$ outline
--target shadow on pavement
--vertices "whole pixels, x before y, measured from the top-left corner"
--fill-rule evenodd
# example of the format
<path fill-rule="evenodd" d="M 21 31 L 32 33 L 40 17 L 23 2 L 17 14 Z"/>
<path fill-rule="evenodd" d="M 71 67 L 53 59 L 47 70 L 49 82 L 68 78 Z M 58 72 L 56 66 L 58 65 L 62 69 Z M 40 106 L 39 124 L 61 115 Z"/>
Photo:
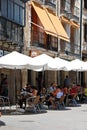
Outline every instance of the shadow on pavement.
<path fill-rule="evenodd" d="M 6 124 L 2 121 L 0 121 L 0 128 L 2 126 L 6 126 Z"/>
<path fill-rule="evenodd" d="M 69 104 L 68 108 L 69 107 L 81 107 L 81 104 L 73 105 L 74 104 Z"/>
<path fill-rule="evenodd" d="M 43 114 L 47 113 L 47 110 L 42 110 L 40 111 L 35 113 L 34 111 L 30 111 L 25 113 L 25 115 L 26 115 L 33 114 L 31 115 L 38 114 Z"/>
<path fill-rule="evenodd" d="M 35 112 L 33 111 L 26 111 L 22 109 L 23 110 L 20 109 L 19 111 L 13 110 L 7 110 L 5 113 L 3 110 L 1 111 L 3 116 L 7 115 L 6 116 L 21 115 L 30 115 L 33 114 L 31 115 L 38 114 L 42 114 L 47 113 L 47 110 L 43 110 Z"/>
<path fill-rule="evenodd" d="M 51 110 L 54 111 L 67 111 L 72 109 L 70 108 L 68 108 L 64 107 L 66 108 L 54 109 L 47 109 L 51 111 Z"/>

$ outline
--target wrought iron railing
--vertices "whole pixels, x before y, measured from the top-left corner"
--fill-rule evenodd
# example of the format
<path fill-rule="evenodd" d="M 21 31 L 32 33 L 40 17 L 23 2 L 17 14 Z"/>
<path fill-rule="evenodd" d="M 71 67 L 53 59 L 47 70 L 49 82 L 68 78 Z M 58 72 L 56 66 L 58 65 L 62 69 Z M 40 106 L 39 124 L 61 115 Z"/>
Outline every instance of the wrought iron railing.
<path fill-rule="evenodd" d="M 47 42 L 45 43 L 44 39 L 45 39 L 44 33 L 35 31 L 34 30 L 31 34 L 31 46 L 39 47 L 43 49 L 50 50 L 57 53 L 58 51 L 58 43 L 56 39 L 55 42 L 56 40 L 55 45 L 56 45 L 55 47 L 53 41 L 48 41 L 50 40 L 46 39 Z M 60 53 L 61 53 L 73 56 L 78 56 L 76 57 L 80 56 L 80 45 L 78 45 L 74 43 L 67 43 L 66 41 L 60 40 Z"/>
<path fill-rule="evenodd" d="M 60 47 L 61 45 L 60 50 L 61 52 L 71 56 L 74 56 L 79 57 L 81 55 L 80 52 L 81 54 L 80 49 L 81 48 L 79 44 L 78 45 L 74 43 L 70 42 L 71 43 L 62 42 L 61 44 L 60 42 Z"/>

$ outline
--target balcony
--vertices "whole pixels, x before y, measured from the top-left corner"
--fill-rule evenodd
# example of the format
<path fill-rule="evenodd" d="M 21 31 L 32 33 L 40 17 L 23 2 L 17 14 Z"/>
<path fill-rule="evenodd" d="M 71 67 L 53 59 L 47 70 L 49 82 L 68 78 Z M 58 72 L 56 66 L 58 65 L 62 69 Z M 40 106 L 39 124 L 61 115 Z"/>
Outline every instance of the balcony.
<path fill-rule="evenodd" d="M 80 57 L 80 45 L 78 45 L 74 43 L 70 42 L 70 43 L 65 42 L 67 43 L 61 41 L 60 46 L 60 50 L 62 54 L 66 54 L 68 56 L 76 57 Z"/>
<path fill-rule="evenodd" d="M 45 38 L 44 33 L 42 33 L 38 31 L 37 32 L 33 31 L 31 37 L 32 35 L 31 40 L 31 46 L 38 48 L 47 50 L 48 51 L 53 51 L 53 53 L 56 52 L 54 53 L 58 53 L 58 44 L 57 39 L 56 37 L 54 41 L 53 42 L 51 37 L 53 36 L 50 36 L 51 40 L 49 41 L 50 40 Z M 72 43 L 68 43 L 62 40 L 60 40 L 60 52 L 59 53 L 63 55 L 74 57 L 80 57 L 80 45 L 79 45 Z M 45 42 L 46 39 L 46 43 Z"/>
<path fill-rule="evenodd" d="M 51 36 L 48 36 L 48 35 L 45 37 L 44 32 L 36 31 L 35 30 L 32 31 L 32 33 L 31 33 L 31 46 L 37 47 L 37 48 L 42 48 L 42 49 L 51 50 L 51 51 L 56 51 L 57 52 L 57 47 L 55 47 L 53 44 L 54 44 L 54 41 L 50 40 Z M 57 38 L 56 38 L 56 41 L 57 41 Z M 57 45 L 57 42 L 55 43 Z M 48 37 L 50 37 L 49 39 Z M 47 37 L 47 38 L 46 38 Z"/>

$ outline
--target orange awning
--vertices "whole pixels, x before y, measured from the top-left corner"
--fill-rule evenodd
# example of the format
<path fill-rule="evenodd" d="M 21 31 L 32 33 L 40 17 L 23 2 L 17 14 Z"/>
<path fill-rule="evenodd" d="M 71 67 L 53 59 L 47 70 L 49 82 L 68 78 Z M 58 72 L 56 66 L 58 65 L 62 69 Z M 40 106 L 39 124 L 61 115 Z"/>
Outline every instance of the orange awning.
<path fill-rule="evenodd" d="M 66 23 L 70 24 L 70 20 L 66 17 L 65 16 L 61 16 L 61 20 L 65 22 Z"/>
<path fill-rule="evenodd" d="M 32 5 L 40 20 L 43 26 L 46 33 L 50 35 L 56 36 L 57 38 L 57 34 L 48 16 L 46 12 L 43 7 L 36 3 L 37 2 L 32 2 Z"/>
<path fill-rule="evenodd" d="M 74 21 L 72 19 L 71 22 L 70 22 L 73 27 L 78 28 L 80 27 L 80 25 Z"/>
<path fill-rule="evenodd" d="M 33 1 L 34 2 L 31 2 L 32 5 L 40 20 L 44 28 L 44 30 L 47 34 L 52 35 L 66 41 L 69 41 L 69 37 L 68 37 L 66 32 L 63 27 L 63 26 L 56 15 L 55 15 L 51 12 L 47 11 L 49 10 L 47 9 L 44 7 L 43 7 L 39 4 Z"/>
<path fill-rule="evenodd" d="M 59 19 L 51 10 L 47 9 L 45 9 L 54 27 L 56 31 L 59 38 L 61 39 L 69 42 L 69 38 L 64 28 Z"/>

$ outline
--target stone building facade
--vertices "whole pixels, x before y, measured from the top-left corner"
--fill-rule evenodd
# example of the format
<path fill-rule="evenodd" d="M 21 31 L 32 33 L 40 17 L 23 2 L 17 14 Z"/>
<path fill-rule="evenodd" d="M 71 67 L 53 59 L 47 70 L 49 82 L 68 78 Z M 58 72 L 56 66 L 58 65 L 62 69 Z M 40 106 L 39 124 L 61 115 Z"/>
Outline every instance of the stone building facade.
<path fill-rule="evenodd" d="M 23 39 L 23 28 L 25 25 L 25 4 L 23 0 L 22 1 L 20 0 L 0 0 L 0 57 L 9 53 L 13 51 L 16 51 L 21 52 L 23 48 L 24 44 Z M 21 80 L 20 71 L 16 70 L 4 69 L 0 69 L 0 73 L 5 73 L 3 74 L 7 75 L 8 85 L 8 96 L 10 97 L 11 101 L 11 102 L 15 102 L 15 98 L 17 94 L 18 89 L 20 89 L 21 85 L 21 83 L 19 81 Z"/>
<path fill-rule="evenodd" d="M 37 0 L 31 1 L 33 0 L 26 2 L 26 13 L 26 20 L 27 24 L 25 28 L 25 49 L 28 55 L 31 56 L 36 56 L 44 53 L 50 55 L 48 56 L 56 57 L 58 56 L 59 57 L 70 61 L 76 58 L 81 58 L 81 45 L 79 40 L 80 38 L 80 1 L 78 0 Z M 76 82 L 76 72 L 66 72 L 62 71 L 58 72 L 50 71 L 52 72 L 46 71 L 45 74 L 44 78 L 46 88 L 52 82 L 57 82 L 58 84 L 62 84 L 63 81 L 66 74 L 73 78 L 71 80 Z M 58 27 L 61 28 L 59 25 L 60 24 L 54 24 L 54 22 L 51 18 L 51 22 L 53 22 L 53 25 L 56 25 L 55 29 L 56 28 L 59 34 L 56 38 L 54 35 L 54 32 L 51 32 L 54 30 L 50 30 L 50 34 L 49 31 L 50 27 L 49 27 L 46 16 L 45 15 L 41 17 L 41 14 L 38 12 L 44 10 L 45 7 L 49 12 L 50 13 L 54 13 L 57 18 L 58 16 L 59 21 L 65 31 L 64 38 L 63 36 L 63 30 L 59 31 L 60 29 L 58 31 Z M 27 80 L 32 84 L 36 85 L 36 77 L 40 76 L 38 75 L 42 76 L 42 73 L 40 72 L 36 72 L 28 71 L 28 78 Z M 67 37 L 69 37 L 69 40 L 66 40 L 65 36 L 67 33 Z M 43 29 L 47 29 L 47 32 Z M 46 21 L 47 27 L 45 24 Z M 27 39 L 26 41 L 26 37 L 27 35 Z M 59 33 L 61 33 L 62 31 L 62 34 Z M 44 20 L 43 18 L 44 16 Z"/>

